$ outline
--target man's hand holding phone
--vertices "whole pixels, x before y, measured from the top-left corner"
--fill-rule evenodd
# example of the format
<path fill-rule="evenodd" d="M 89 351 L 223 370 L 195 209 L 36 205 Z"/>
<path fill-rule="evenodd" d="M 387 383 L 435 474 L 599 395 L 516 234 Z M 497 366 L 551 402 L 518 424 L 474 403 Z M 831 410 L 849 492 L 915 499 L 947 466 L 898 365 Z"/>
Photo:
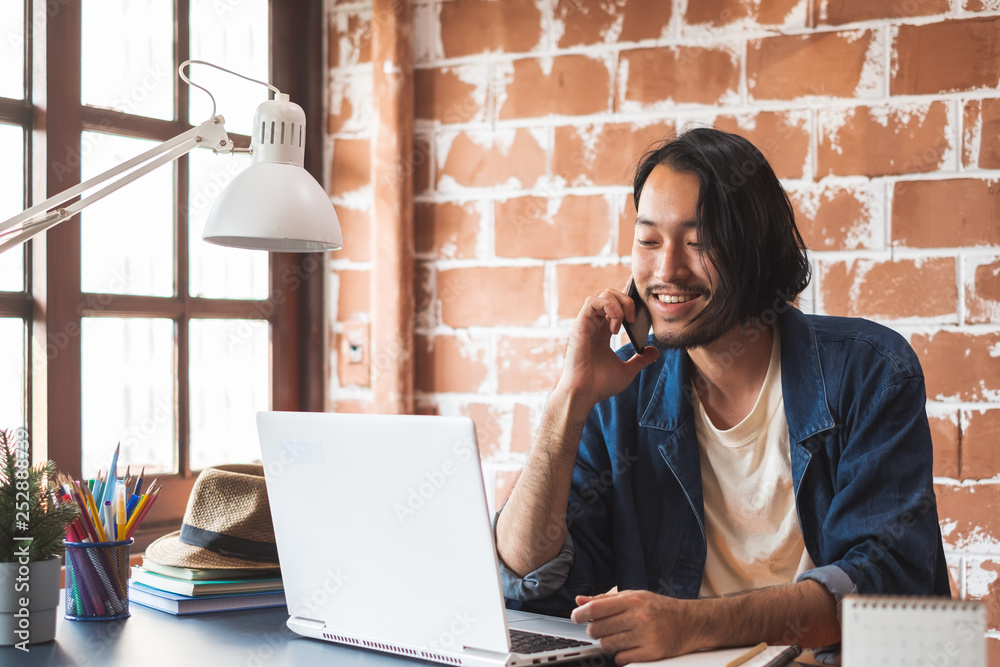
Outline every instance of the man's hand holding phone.
<path fill-rule="evenodd" d="M 654 362 L 659 356 L 655 346 L 644 346 L 650 328 L 648 311 L 643 303 L 615 289 L 609 289 L 594 297 L 589 297 L 578 315 L 571 331 L 563 371 L 554 394 L 571 400 L 584 418 L 596 403 L 622 391 L 642 369 Z M 624 363 L 611 348 L 611 336 L 619 332 L 623 324 L 638 353 Z"/>
<path fill-rule="evenodd" d="M 651 329 L 651 316 L 639 293 L 635 283 L 634 278 L 630 277 L 626 292 L 627 296 L 632 299 L 635 309 L 635 317 L 633 322 L 623 321 L 623 326 L 636 352 L 642 354 Z"/>

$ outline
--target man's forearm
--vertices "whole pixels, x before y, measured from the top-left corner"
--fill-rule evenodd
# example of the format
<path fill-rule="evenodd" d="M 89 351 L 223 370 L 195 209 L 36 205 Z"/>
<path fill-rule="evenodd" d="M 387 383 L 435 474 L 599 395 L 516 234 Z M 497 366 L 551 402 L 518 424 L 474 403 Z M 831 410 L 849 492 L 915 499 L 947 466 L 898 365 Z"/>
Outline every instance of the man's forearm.
<path fill-rule="evenodd" d="M 840 629 L 834 596 L 821 584 L 812 580 L 805 580 L 798 583 L 731 596 L 701 601 L 705 613 L 703 629 L 707 646 L 718 647 L 746 645 L 764 641 L 770 644 L 798 644 L 804 647 L 819 647 L 840 642 Z"/>
<path fill-rule="evenodd" d="M 498 552 L 505 565 L 516 574 L 522 577 L 555 557 L 562 547 L 566 533 L 566 513 L 574 463 L 587 412 L 567 397 L 554 393 L 549 402 L 525 466 L 497 523 L 497 540 Z"/>

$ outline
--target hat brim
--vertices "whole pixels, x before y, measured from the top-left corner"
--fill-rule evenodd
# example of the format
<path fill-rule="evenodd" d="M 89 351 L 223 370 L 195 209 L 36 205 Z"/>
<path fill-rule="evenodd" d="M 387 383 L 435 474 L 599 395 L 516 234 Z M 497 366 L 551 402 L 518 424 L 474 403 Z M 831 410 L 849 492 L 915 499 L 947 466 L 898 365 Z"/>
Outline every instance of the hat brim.
<path fill-rule="evenodd" d="M 161 565 L 193 569 L 270 569 L 279 570 L 279 564 L 272 561 L 259 561 L 223 555 L 204 548 L 186 544 L 180 541 L 180 531 L 175 531 L 159 538 L 149 545 L 144 553 L 144 557 Z"/>

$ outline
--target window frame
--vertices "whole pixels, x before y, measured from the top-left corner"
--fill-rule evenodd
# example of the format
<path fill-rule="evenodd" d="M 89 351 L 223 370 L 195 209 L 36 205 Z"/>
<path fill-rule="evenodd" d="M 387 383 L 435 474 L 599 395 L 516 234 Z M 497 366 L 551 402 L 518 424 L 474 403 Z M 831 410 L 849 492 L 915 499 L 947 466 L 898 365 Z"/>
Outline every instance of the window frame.
<path fill-rule="evenodd" d="M 325 406 L 324 253 L 272 253 L 269 264 L 269 298 L 264 300 L 206 299 L 188 295 L 187 234 L 186 208 L 175 204 L 187 202 L 188 158 L 173 162 L 174 190 L 175 293 L 170 297 L 94 294 L 82 292 L 80 280 L 80 225 L 78 217 L 63 223 L 29 242 L 26 257 L 26 290 L 23 294 L 0 293 L 0 315 L 22 316 L 26 323 L 26 417 L 32 441 L 32 461 L 52 459 L 61 470 L 79 479 L 82 465 L 82 388 L 80 329 L 83 317 L 168 317 L 174 321 L 177 474 L 158 476 L 164 492 L 136 535 L 136 552 L 163 533 L 178 528 L 197 473 L 189 464 L 188 321 L 198 317 L 266 319 L 270 323 L 271 408 L 277 410 L 322 411 Z M 41 201 L 80 181 L 80 165 L 65 158 L 74 148 L 79 156 L 81 133 L 90 130 L 163 141 L 189 129 L 186 117 L 190 87 L 181 83 L 175 87 L 174 121 L 133 116 L 81 105 L 79 68 L 59 65 L 81 59 L 81 0 L 70 0 L 48 14 L 45 0 L 24 0 L 28 30 L 26 97 L 22 104 L 0 98 L 0 120 L 15 119 L 31 132 L 26 153 L 26 187 L 32 201 Z M 306 136 L 306 169 L 323 184 L 322 90 L 323 42 L 323 0 L 279 0 L 269 0 L 270 80 L 304 109 L 310 122 Z M 173 51 L 176 63 L 187 60 L 189 0 L 174 0 L 176 35 Z M 43 72 L 44 63 L 55 64 Z"/>

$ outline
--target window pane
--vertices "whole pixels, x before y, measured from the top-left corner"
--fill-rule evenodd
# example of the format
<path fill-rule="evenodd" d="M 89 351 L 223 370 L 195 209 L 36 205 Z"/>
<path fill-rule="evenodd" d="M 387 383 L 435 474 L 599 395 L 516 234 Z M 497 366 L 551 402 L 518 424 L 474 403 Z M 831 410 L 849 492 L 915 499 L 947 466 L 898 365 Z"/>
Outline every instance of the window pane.
<path fill-rule="evenodd" d="M 108 465 L 112 452 L 120 441 L 121 447 L 118 463 L 122 470 L 129 464 L 135 469 L 145 465 L 147 474 L 176 471 L 174 387 L 174 340 L 172 319 L 83 318 L 81 329 L 82 361 L 82 461 L 84 477 L 95 477 L 99 467 Z"/>
<path fill-rule="evenodd" d="M 89 207 L 81 215 L 81 279 L 82 289 L 88 292 L 166 296 L 174 293 L 173 264 L 173 171 L 170 165 L 166 165 L 129 184 Z M 134 156 L 155 146 L 157 142 L 89 132 L 84 132 L 81 137 L 82 177 L 88 179 Z"/>
<path fill-rule="evenodd" d="M 25 346 L 24 342 L 25 328 L 23 320 L 19 318 L 1 318 L 0 323 L 0 376 L 3 380 L 0 384 L 0 429 L 12 430 L 26 425 L 25 406 L 25 379 L 24 358 Z"/>
<path fill-rule="evenodd" d="M 189 283 L 191 296 L 211 298 L 250 299 L 267 299 L 268 287 L 268 253 L 223 247 L 202 241 L 202 234 L 208 214 L 218 195 L 250 162 L 246 155 L 217 155 L 205 150 L 197 150 L 189 155 Z"/>
<path fill-rule="evenodd" d="M 82 7 L 82 38 L 81 97 L 84 104 L 121 110 L 125 113 L 172 120 L 175 73 L 173 62 L 173 3 L 165 0 L 84 0 Z"/>
<path fill-rule="evenodd" d="M 24 133 L 21 127 L 0 123 L 0 221 L 6 220 L 24 209 L 25 199 L 24 194 L 25 190 L 24 177 L 25 170 L 24 153 Z M 0 291 L 20 291 L 24 290 L 23 246 L 10 249 L 0 255 Z M 0 67 L 0 73 L 5 68 Z"/>
<path fill-rule="evenodd" d="M 238 3 L 213 0 L 190 0 L 191 58 L 203 60 L 259 80 L 268 81 L 268 0 L 244 0 Z M 249 135 L 255 110 L 259 104 L 268 99 L 268 88 L 204 66 L 192 65 L 190 78 L 208 89 L 216 97 L 217 113 L 225 117 L 227 130 L 231 133 Z M 198 89 L 192 89 L 190 96 L 190 121 L 196 125 L 211 117 L 212 107 L 208 96 Z"/>
<path fill-rule="evenodd" d="M 191 467 L 196 470 L 219 463 L 249 462 L 260 458 L 255 422 L 257 411 L 269 409 L 269 326 L 267 322 L 251 320 L 218 320 L 196 319 L 190 321 L 190 381 Z"/>
<path fill-rule="evenodd" d="M 25 31 L 24 2 L 18 1 L 5 3 L 4 9 L 0 14 L 0 61 L 3 65 L 0 69 L 0 96 L 17 99 L 24 99 L 24 82 L 25 48 L 24 37 Z"/>

